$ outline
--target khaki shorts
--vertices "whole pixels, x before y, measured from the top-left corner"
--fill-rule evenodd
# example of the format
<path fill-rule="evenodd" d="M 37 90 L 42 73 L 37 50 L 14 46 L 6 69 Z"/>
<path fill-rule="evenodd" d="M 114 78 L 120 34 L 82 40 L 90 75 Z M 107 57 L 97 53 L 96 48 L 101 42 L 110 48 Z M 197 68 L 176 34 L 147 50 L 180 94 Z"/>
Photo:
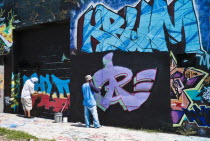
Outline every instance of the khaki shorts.
<path fill-rule="evenodd" d="M 26 98 L 28 99 L 21 98 L 21 102 L 23 107 L 23 110 L 32 110 L 32 102 L 31 98 Z"/>

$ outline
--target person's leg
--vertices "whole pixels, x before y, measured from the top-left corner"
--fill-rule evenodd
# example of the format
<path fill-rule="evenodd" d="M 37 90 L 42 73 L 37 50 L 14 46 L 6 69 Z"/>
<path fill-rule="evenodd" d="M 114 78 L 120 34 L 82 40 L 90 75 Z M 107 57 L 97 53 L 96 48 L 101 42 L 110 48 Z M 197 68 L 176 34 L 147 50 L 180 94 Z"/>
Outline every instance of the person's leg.
<path fill-rule="evenodd" d="M 27 110 L 28 116 L 29 117 L 31 117 L 30 110 Z"/>
<path fill-rule="evenodd" d="M 27 117 L 27 111 L 25 109 L 24 112 L 25 117 Z"/>
<path fill-rule="evenodd" d="M 90 114 L 89 116 L 89 110 L 87 106 L 84 106 L 84 115 L 85 119 L 86 127 L 90 127 L 90 116 L 89 118 Z"/>
<path fill-rule="evenodd" d="M 27 117 L 27 113 L 25 101 L 22 97 L 21 100 L 22 106 L 24 113 L 24 117 L 26 118 Z"/>
<path fill-rule="evenodd" d="M 31 111 L 32 109 L 32 100 L 31 99 L 27 99 L 26 107 L 27 113 L 27 117 L 29 118 L 33 118 L 31 115 L 30 109 Z"/>
<path fill-rule="evenodd" d="M 101 127 L 101 126 L 99 122 L 97 110 L 97 108 L 98 107 L 94 106 L 90 108 L 89 108 L 92 114 L 93 118 L 94 127 L 97 128 Z"/>

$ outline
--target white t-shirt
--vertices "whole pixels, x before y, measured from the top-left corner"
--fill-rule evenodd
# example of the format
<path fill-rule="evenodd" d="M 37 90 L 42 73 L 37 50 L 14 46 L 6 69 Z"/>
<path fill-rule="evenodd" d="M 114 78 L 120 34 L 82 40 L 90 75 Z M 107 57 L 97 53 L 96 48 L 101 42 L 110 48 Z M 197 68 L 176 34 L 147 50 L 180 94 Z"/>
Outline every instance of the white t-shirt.
<path fill-rule="evenodd" d="M 21 98 L 26 98 L 24 99 L 28 98 L 31 98 L 31 94 L 35 93 L 34 92 L 34 85 L 35 85 L 30 79 L 26 81 L 23 87 L 21 94 Z"/>

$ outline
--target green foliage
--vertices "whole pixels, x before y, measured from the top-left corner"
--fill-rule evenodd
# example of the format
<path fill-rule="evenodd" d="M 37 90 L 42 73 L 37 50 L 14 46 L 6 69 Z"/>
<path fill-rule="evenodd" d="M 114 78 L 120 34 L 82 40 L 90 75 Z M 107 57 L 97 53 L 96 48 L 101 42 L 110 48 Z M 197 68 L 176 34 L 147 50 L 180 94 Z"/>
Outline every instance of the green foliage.
<path fill-rule="evenodd" d="M 161 121 L 161 128 L 162 132 L 173 133 L 174 133 L 176 129 L 173 127 L 173 124 L 169 122 Z"/>
<path fill-rule="evenodd" d="M 181 126 L 181 127 L 174 128 L 176 129 L 175 132 L 176 133 L 183 135 L 189 136 L 190 135 L 197 135 L 197 127 L 196 127 L 192 125 L 187 122 L 183 122 Z"/>
<path fill-rule="evenodd" d="M 54 140 L 43 139 L 39 139 L 36 137 L 24 132 L 20 131 L 11 130 L 4 128 L 0 127 L 0 136 L 5 136 L 7 139 L 12 140 L 29 140 L 33 139 L 35 141 L 56 141 L 53 139 Z"/>
<path fill-rule="evenodd" d="M 193 135 L 197 135 L 197 131 L 193 130 L 194 129 L 189 129 L 177 128 L 176 131 L 176 133 L 187 136 Z"/>
<path fill-rule="evenodd" d="M 156 129 L 147 129 L 143 128 L 139 129 L 128 128 L 126 129 L 133 130 L 139 130 L 144 131 L 150 133 L 170 133 L 175 134 L 173 133 L 181 135 L 190 136 L 195 135 L 193 136 L 198 136 L 197 132 L 197 128 L 192 125 L 189 124 L 185 122 L 180 126 L 182 127 L 173 127 L 172 123 L 167 122 L 163 121 L 160 121 L 162 126 L 160 128 Z M 124 128 L 126 128 L 125 126 Z"/>

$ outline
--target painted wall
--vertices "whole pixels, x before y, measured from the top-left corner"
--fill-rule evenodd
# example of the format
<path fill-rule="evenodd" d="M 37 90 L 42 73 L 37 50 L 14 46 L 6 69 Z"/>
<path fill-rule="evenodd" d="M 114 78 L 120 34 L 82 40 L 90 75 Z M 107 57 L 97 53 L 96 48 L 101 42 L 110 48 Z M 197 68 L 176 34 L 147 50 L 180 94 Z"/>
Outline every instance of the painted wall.
<path fill-rule="evenodd" d="M 82 84 L 85 83 L 85 76 L 88 74 L 92 74 L 94 83 L 98 87 L 102 87 L 102 91 L 96 94 L 97 104 L 99 112 L 99 118 L 102 125 L 121 126 L 131 128 L 139 128 L 143 127 L 150 128 L 157 128 L 161 127 L 163 123 L 172 123 L 170 113 L 170 96 L 168 95 L 170 91 L 169 82 L 169 55 L 166 53 L 143 53 L 139 54 L 138 52 L 132 53 L 113 52 L 109 53 L 98 53 L 83 55 L 78 55 L 71 58 L 71 63 L 72 71 L 70 88 L 71 86 L 71 121 L 77 121 L 84 122 L 83 107 L 82 102 L 83 100 L 81 88 Z"/>
<path fill-rule="evenodd" d="M 0 0 L 0 19 L 2 26 L 0 27 L 2 32 L 0 36 L 0 45 L 2 46 L 2 50 L 0 50 L 0 54 L 8 54 L 4 59 L 6 72 L 5 77 L 5 108 L 4 112 L 21 113 L 22 109 L 21 108 L 20 95 L 22 87 L 26 79 L 31 77 L 32 75 L 36 74 L 40 81 L 39 87 L 35 88 L 40 92 L 33 99 L 34 110 L 34 114 L 39 116 L 44 112 L 46 116 L 52 117 L 52 114 L 61 110 L 66 103 L 64 110 L 67 115 L 68 113 L 67 109 L 69 108 L 70 101 L 67 101 L 70 95 L 69 82 L 70 82 L 69 73 L 70 68 L 68 68 L 69 54 L 69 24 L 69 20 L 65 20 L 69 18 L 69 8 L 78 6 L 76 2 L 71 0 L 29 0 Z M 50 25 L 31 27 L 32 26 L 50 22 L 63 23 L 62 28 L 58 29 L 58 27 L 52 28 L 52 25 L 50 28 L 46 27 Z M 40 55 L 38 60 L 35 52 Z M 14 38 L 12 36 L 15 27 Z M 27 29 L 31 29 L 27 32 L 23 32 Z M 32 31 L 31 30 L 32 28 L 37 28 Z M 13 44 L 13 39 L 16 42 Z M 44 35 L 42 37 L 38 34 Z M 41 48 L 47 48 L 44 50 Z M 60 49 L 60 52 L 56 51 Z"/>
<path fill-rule="evenodd" d="M 70 101 L 68 100 L 70 97 L 70 90 L 69 85 L 70 81 L 69 54 L 69 21 L 65 22 L 56 22 L 58 23 L 39 25 L 34 27 L 29 30 L 25 29 L 17 30 L 13 33 L 15 34 L 13 50 L 15 53 L 13 64 L 14 69 L 12 74 L 11 83 L 12 81 L 11 90 L 11 95 L 7 93 L 9 98 L 11 102 L 5 107 L 5 112 L 22 113 L 22 108 L 20 98 L 22 87 L 26 80 L 34 76 L 39 78 L 39 82 L 35 86 L 35 90 L 39 92 L 32 96 L 33 106 L 32 114 L 36 116 L 43 116 L 52 118 L 55 112 L 60 112 L 63 108 L 64 115 L 69 115 L 69 111 Z M 5 64 L 11 64 L 12 61 L 9 61 Z"/>
<path fill-rule="evenodd" d="M 11 0 L 5 1 L 6 0 L 1 0 L 0 3 L 0 55 L 5 55 L 9 53 L 12 47 L 13 43 L 13 29 L 15 29 L 15 19 L 16 15 L 14 13 L 14 7 L 12 7 L 13 3 Z"/>
<path fill-rule="evenodd" d="M 100 119 L 104 125 L 123 126 L 137 128 L 142 127 L 151 128 L 155 128 L 164 124 L 160 118 L 164 118 L 167 123 L 175 127 L 194 128 L 201 134 L 207 134 L 209 131 L 210 108 L 209 98 L 210 80 L 209 71 L 210 67 L 209 26 L 209 15 L 208 0 L 118 0 L 79 0 L 75 1 L 69 0 L 20 0 L 14 1 L 2 1 L 7 11 L 3 14 L 10 13 L 7 21 L 1 23 L 7 38 L 10 30 L 16 25 L 16 29 L 13 48 L 5 59 L 7 74 L 5 78 L 5 96 L 8 96 L 8 105 L 4 105 L 7 112 L 21 112 L 21 107 L 19 97 L 22 86 L 26 79 L 32 76 L 36 76 L 40 79 L 36 89 L 40 92 L 33 96 L 34 114 L 40 116 L 44 114 L 52 117 L 53 113 L 61 110 L 63 105 L 67 102 L 67 107 L 65 111 L 68 116 L 71 111 L 71 121 L 83 121 L 83 115 L 81 91 L 81 86 L 84 81 L 84 76 L 88 74 L 94 75 L 94 81 L 96 85 L 107 85 L 100 94 L 97 94 L 97 99 Z M 127 100 L 125 97 L 135 93 L 136 99 Z M 65 22 L 58 25 L 58 21 L 66 19 L 71 22 Z M 2 44 L 5 48 L 6 41 L 2 36 Z M 30 27 L 41 23 L 49 23 L 54 22 L 49 24 Z M 109 72 L 106 68 L 112 69 L 117 73 Z M 138 97 L 138 93 L 145 95 L 145 97 Z M 163 77 L 168 80 L 159 81 Z M 71 101 L 67 101 L 71 94 Z M 110 75 L 103 75 L 104 72 Z M 164 103 L 165 107 L 159 104 Z M 113 51 L 113 56 L 109 53 Z M 180 55 L 185 57 L 180 59 Z M 143 79 L 149 77 L 147 81 Z M 8 11 L 13 8 L 12 12 Z M 72 56 L 68 56 L 71 52 Z M 121 115 L 122 119 L 117 115 Z M 158 117 L 151 117 L 155 115 Z"/>
<path fill-rule="evenodd" d="M 102 2 L 97 0 L 92 1 L 88 0 L 83 3 L 80 10 L 72 10 L 71 19 L 76 22 L 71 23 L 72 38 L 71 47 L 73 49 L 77 49 L 88 53 L 105 51 L 109 50 L 138 51 L 143 52 L 166 51 L 172 50 L 172 51 L 180 53 L 197 53 L 204 54 L 201 38 L 200 26 L 195 2 L 192 0 L 175 0 L 177 1 L 169 0 L 166 1 L 162 0 L 142 0 L 138 1 L 134 0 L 126 1 L 117 1 L 113 4 L 112 1 L 106 0 Z M 205 43 L 208 40 L 204 40 Z"/>
<path fill-rule="evenodd" d="M 7 55 L 10 51 L 12 47 L 13 43 L 13 33 L 12 31 L 16 28 L 21 28 L 39 24 L 47 23 L 62 20 L 68 19 L 69 17 L 69 10 L 73 7 L 77 7 L 77 2 L 73 0 L 21 0 L 0 0 L 0 55 Z"/>
<path fill-rule="evenodd" d="M 207 134 L 209 131 L 209 122 L 210 116 L 209 105 L 209 90 L 210 80 L 209 71 L 210 67 L 209 63 L 210 59 L 209 35 L 209 16 L 208 1 L 188 0 L 131 0 L 127 1 L 93 0 L 80 0 L 80 9 L 75 9 L 71 10 L 70 17 L 71 21 L 70 26 L 71 39 L 70 46 L 73 54 L 79 54 L 83 52 L 94 54 L 98 52 L 115 51 L 124 51 L 129 53 L 137 51 L 140 52 L 152 52 L 155 54 L 158 52 L 167 52 L 171 54 L 170 75 L 170 79 L 171 113 L 171 117 L 174 127 L 194 128 L 201 134 Z M 105 112 L 106 107 L 99 102 L 98 107 L 103 107 Z"/>
<path fill-rule="evenodd" d="M 209 120 L 210 112 L 209 90 L 210 82 L 209 70 L 205 69 L 204 70 L 193 67 L 183 68 L 178 67 L 177 65 L 177 61 L 174 55 L 171 52 L 171 56 L 170 75 L 171 73 L 170 81 L 171 93 L 170 91 L 171 99 L 171 106 L 172 110 L 171 113 L 173 122 L 175 127 L 178 127 L 183 126 L 186 128 L 197 128 L 198 132 L 200 132 L 200 134 L 208 134 L 209 132 L 209 128 L 210 124 Z"/>
<path fill-rule="evenodd" d="M 4 108 L 4 66 L 2 65 L 0 65 L 0 113 L 2 113 Z"/>
<path fill-rule="evenodd" d="M 17 24 L 18 28 L 31 26 L 36 24 L 40 24 L 62 20 L 69 18 L 69 11 L 72 7 L 76 7 L 77 6 L 77 2 L 74 0 L 18 0 L 14 1 L 14 7 L 17 14 L 17 19 L 19 24 L 18 25 Z"/>

